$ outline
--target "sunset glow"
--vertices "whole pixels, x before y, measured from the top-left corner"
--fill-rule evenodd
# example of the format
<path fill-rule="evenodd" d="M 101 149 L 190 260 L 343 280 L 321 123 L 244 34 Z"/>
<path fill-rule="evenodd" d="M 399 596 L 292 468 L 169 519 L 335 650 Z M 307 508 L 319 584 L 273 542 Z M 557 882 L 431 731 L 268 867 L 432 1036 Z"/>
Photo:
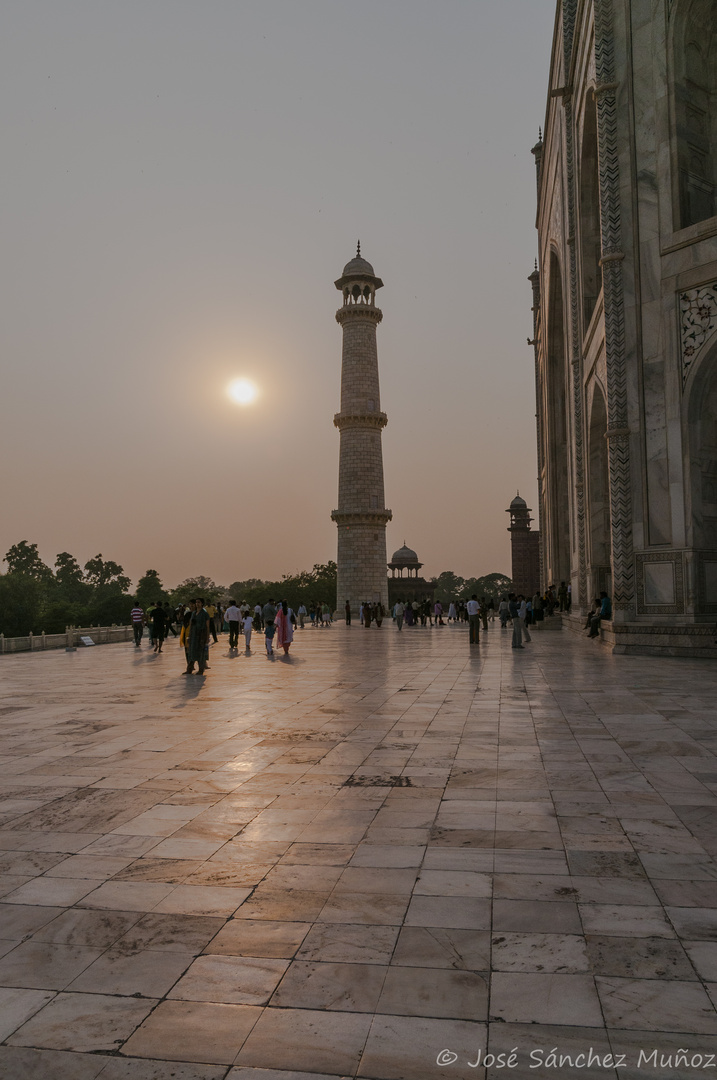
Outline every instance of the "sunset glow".
<path fill-rule="evenodd" d="M 228 393 L 231 399 L 236 403 L 243 406 L 252 404 L 256 399 L 258 395 L 258 390 L 254 383 L 244 378 L 239 378 L 232 381 L 228 387 Z"/>

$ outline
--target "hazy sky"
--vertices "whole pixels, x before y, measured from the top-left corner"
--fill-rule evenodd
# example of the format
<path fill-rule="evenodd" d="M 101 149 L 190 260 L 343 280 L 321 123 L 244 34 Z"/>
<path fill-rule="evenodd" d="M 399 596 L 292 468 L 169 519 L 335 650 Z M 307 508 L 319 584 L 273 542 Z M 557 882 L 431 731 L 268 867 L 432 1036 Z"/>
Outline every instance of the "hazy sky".
<path fill-rule="evenodd" d="M 533 146 L 544 115 L 555 0 L 5 0 L 0 13 L 0 110 L 3 144 L 0 421 L 4 464 L 0 554 L 20 539 L 37 542 L 46 562 L 67 549 L 84 562 L 98 552 L 123 564 L 133 580 L 152 566 L 169 586 L 195 573 L 226 583 L 248 577 L 272 577 L 334 558 L 339 436 L 331 421 L 339 406 L 341 332 L 333 317 L 341 299 L 333 284 L 361 238 L 362 252 L 386 284 L 377 297 L 385 317 L 378 331 L 382 405 L 390 420 L 383 437 L 390 553 L 404 541 L 417 550 L 429 576 L 447 568 L 466 576 L 511 569 L 506 509 L 517 488 L 536 507 L 534 401 L 530 274 L 536 249 Z M 248 409 L 229 402 L 224 388 L 235 375 L 254 379 L 262 394 Z"/>

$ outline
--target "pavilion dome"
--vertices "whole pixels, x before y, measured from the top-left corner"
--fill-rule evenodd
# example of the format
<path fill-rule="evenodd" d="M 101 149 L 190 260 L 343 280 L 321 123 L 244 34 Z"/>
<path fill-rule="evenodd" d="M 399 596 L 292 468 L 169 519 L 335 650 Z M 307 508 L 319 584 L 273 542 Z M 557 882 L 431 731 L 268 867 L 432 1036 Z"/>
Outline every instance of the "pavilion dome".
<path fill-rule="evenodd" d="M 408 547 L 405 544 L 395 552 L 392 557 L 391 562 L 395 564 L 402 564 L 407 565 L 419 563 L 417 553 Z"/>
<path fill-rule="evenodd" d="M 343 277 L 367 277 L 365 276 L 375 277 L 374 267 L 368 261 L 359 256 L 356 256 L 346 264 L 343 270 Z"/>
<path fill-rule="evenodd" d="M 517 494 L 510 504 L 510 510 L 527 508 L 527 504 L 525 500 Z"/>

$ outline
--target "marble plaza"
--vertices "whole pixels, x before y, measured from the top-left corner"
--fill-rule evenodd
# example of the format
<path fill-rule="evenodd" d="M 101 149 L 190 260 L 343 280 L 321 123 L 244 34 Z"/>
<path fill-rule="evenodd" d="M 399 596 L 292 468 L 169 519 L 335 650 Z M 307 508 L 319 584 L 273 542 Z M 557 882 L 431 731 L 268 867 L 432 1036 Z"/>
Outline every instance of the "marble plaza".
<path fill-rule="evenodd" d="M 359 626 L 298 631 L 290 662 L 255 655 L 229 657 L 225 639 L 212 649 L 207 679 L 182 677 L 183 660 L 173 639 L 160 657 L 128 643 L 78 651 L 2 657 L 2 797 L 0 825 L 0 1076 L 5 1080 L 293 1080 L 317 1076 L 420 1080 L 487 1076 L 674 1078 L 715 1075 L 715 1068 L 692 1063 L 717 1053 L 717 832 L 717 670 L 708 660 L 618 656 L 571 633 L 544 629 L 519 653 L 496 622 L 471 650 L 463 628 L 395 630 L 390 622 L 368 632 Z"/>

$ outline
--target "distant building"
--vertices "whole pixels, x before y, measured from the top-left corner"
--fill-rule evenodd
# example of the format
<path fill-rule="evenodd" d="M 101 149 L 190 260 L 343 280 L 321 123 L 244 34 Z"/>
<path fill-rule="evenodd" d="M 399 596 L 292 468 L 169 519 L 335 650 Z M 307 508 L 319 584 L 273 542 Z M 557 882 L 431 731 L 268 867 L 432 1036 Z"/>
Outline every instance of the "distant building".
<path fill-rule="evenodd" d="M 514 591 L 527 597 L 533 595 L 540 587 L 540 533 L 531 529 L 531 511 L 524 500 L 517 494 L 507 511 L 510 515 L 510 525 L 508 530 L 511 535 L 512 575 Z"/>
<path fill-rule="evenodd" d="M 399 599 L 405 601 L 423 601 L 427 599 L 433 602 L 434 594 L 434 585 L 418 575 L 423 564 L 419 560 L 416 552 L 406 546 L 405 541 L 403 546 L 394 553 L 391 560 L 387 565 L 392 574 L 388 581 L 388 594 L 390 607 Z"/>

